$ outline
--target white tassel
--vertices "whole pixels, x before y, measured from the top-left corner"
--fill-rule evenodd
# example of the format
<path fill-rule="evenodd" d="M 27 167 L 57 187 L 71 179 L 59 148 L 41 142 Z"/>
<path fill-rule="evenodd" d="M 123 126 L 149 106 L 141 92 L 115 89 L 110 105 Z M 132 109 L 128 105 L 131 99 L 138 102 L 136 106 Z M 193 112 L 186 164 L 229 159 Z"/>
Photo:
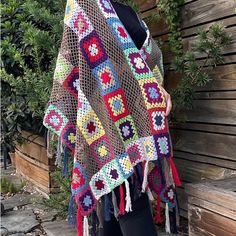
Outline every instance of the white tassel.
<path fill-rule="evenodd" d="M 112 191 L 112 200 L 114 211 L 114 215 L 117 220 L 120 212 L 119 211 L 119 209 L 117 203 L 117 199 L 114 191 Z"/>
<path fill-rule="evenodd" d="M 132 210 L 132 206 L 130 194 L 129 182 L 126 180 L 125 181 L 126 195 L 126 199 L 125 197 L 126 202 L 125 211 L 127 212 L 131 212 Z"/>
<path fill-rule="evenodd" d="M 56 157 L 55 164 L 56 166 L 61 167 L 62 158 L 61 155 L 61 143 L 60 138 L 58 138 L 57 149 Z"/>
<path fill-rule="evenodd" d="M 84 217 L 83 226 L 83 236 L 89 236 L 89 229 L 88 220 L 86 216 Z"/>
<path fill-rule="evenodd" d="M 170 228 L 170 223 L 169 214 L 169 210 L 168 203 L 166 203 L 165 212 L 165 219 L 166 217 L 165 226 L 166 233 L 170 233 L 169 234 L 171 233 Z"/>
<path fill-rule="evenodd" d="M 47 143 L 47 156 L 48 158 L 52 158 L 52 154 L 50 152 L 50 131 L 48 128 L 47 133 L 46 141 Z"/>
<path fill-rule="evenodd" d="M 147 194 L 149 198 L 150 201 L 154 201 L 154 198 L 152 193 L 149 187 L 147 190 Z"/>
<path fill-rule="evenodd" d="M 147 184 L 148 170 L 148 161 L 146 161 L 144 169 L 144 172 L 142 186 L 142 192 L 145 192 L 146 190 Z"/>

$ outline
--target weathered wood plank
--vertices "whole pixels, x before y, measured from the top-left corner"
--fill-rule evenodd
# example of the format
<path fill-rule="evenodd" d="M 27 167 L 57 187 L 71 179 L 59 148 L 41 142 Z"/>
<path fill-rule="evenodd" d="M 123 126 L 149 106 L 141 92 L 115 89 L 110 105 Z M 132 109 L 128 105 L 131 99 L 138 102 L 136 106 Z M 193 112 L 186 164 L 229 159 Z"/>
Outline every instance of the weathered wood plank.
<path fill-rule="evenodd" d="M 236 221 L 222 216 L 218 214 L 214 213 L 210 211 L 197 206 L 191 205 L 189 205 L 189 236 L 235 236 L 236 228 Z"/>
<path fill-rule="evenodd" d="M 235 1 L 233 0 L 209 0 L 207 1 L 203 0 L 199 0 L 186 5 L 182 11 L 182 19 L 184 19 L 182 26 L 185 28 L 202 23 L 217 20 L 217 19 L 233 15 L 235 15 L 234 8 L 235 10 Z"/>
<path fill-rule="evenodd" d="M 16 152 L 16 167 L 17 171 L 18 171 L 25 175 L 23 176 L 27 176 L 31 179 L 43 186 L 48 188 L 50 180 L 49 179 L 49 172 L 29 162 L 23 158 L 19 152 Z"/>
<path fill-rule="evenodd" d="M 175 157 L 175 163 L 177 168 L 179 172 L 180 178 L 186 182 L 196 182 L 208 180 L 217 180 L 231 177 L 236 176 L 236 170 L 232 170 L 217 166 L 204 163 L 202 163 L 185 159 L 179 159 Z"/>
<path fill-rule="evenodd" d="M 205 100 L 215 99 L 220 100 L 224 100 L 228 99 L 232 100 L 236 100 L 236 90 L 234 91 L 223 91 L 217 92 L 219 91 L 211 92 L 213 91 L 207 92 L 196 92 L 195 97 L 196 100 L 200 99 Z"/>
<path fill-rule="evenodd" d="M 236 90 L 236 64 L 231 64 L 233 65 L 228 65 L 218 66 L 213 69 L 214 68 L 205 68 L 204 70 L 209 76 L 211 80 L 204 86 L 202 87 L 198 87 L 194 90 L 197 91 L 213 91 L 218 90 L 216 91 L 225 90 Z M 165 83 L 168 89 L 174 88 L 178 85 L 179 81 L 180 83 L 181 75 L 173 71 L 166 71 L 166 76 Z"/>
<path fill-rule="evenodd" d="M 201 28 L 202 29 L 208 30 L 211 25 L 217 23 L 221 23 L 227 28 L 235 25 L 236 19 L 236 15 L 232 15 L 231 17 L 227 16 L 227 18 L 223 18 L 223 20 L 220 16 L 220 19 L 215 19 L 214 21 L 205 23 L 203 22 L 199 25 L 194 25 L 189 28 L 184 29 L 184 27 L 181 31 L 181 33 L 182 37 L 186 38 L 187 37 L 196 35 L 198 30 Z M 159 19 L 159 20 L 150 24 L 149 23 L 149 28 L 153 37 L 157 39 L 160 39 L 165 42 L 168 41 L 168 28 L 164 21 L 164 19 Z M 155 9 L 151 9 L 151 10 L 145 12 L 141 14 L 141 17 L 145 19 L 147 17 L 157 12 L 159 10 Z"/>
<path fill-rule="evenodd" d="M 214 156 L 219 158 L 236 161 L 236 136 L 230 135 L 210 133 L 203 132 L 197 131 L 193 131 L 172 129 L 173 144 L 175 151 L 183 151 L 188 152 L 193 154 L 197 154 L 210 156 Z M 197 166 L 194 167 L 197 168 Z"/>
<path fill-rule="evenodd" d="M 197 131 L 202 131 L 211 133 L 226 134 L 236 135 L 236 126 L 229 126 L 221 125 L 209 124 L 199 123 L 189 122 L 186 122 L 182 123 L 177 124 L 179 125 L 173 126 L 170 128 L 177 129 Z"/>
<path fill-rule="evenodd" d="M 178 151 L 174 150 L 174 157 L 180 159 L 192 161 L 198 163 L 204 163 L 219 166 L 217 167 L 222 167 L 228 169 L 236 170 L 236 162 L 234 161 L 228 160 L 224 160 L 217 158 L 213 156 L 209 156 L 196 154 L 188 153 L 189 152 Z"/>
<path fill-rule="evenodd" d="M 218 213 L 220 215 L 224 215 L 222 216 L 228 217 L 234 220 L 236 220 L 236 211 L 232 210 L 233 209 L 228 209 L 223 206 L 217 205 L 217 203 L 212 203 L 206 200 L 204 200 L 197 198 L 193 196 L 189 196 L 188 199 L 188 203 L 192 205 L 200 206 L 205 209 L 207 209 L 214 212 Z"/>
<path fill-rule="evenodd" d="M 221 124 L 236 125 L 236 104 L 235 100 L 194 100 L 193 104 L 193 108 L 192 110 L 186 111 L 187 116 L 187 120 L 193 122 L 201 122 L 208 123 Z"/>
<path fill-rule="evenodd" d="M 185 185 L 185 189 L 186 193 L 190 196 L 193 196 L 198 198 L 226 208 L 231 210 L 236 211 L 236 191 L 235 193 L 236 187 L 236 178 L 232 178 L 228 179 L 214 181 L 210 181 L 202 183 L 192 184 L 187 184 Z M 228 180 L 230 182 L 227 184 Z M 216 183 L 219 182 L 218 184 Z"/>

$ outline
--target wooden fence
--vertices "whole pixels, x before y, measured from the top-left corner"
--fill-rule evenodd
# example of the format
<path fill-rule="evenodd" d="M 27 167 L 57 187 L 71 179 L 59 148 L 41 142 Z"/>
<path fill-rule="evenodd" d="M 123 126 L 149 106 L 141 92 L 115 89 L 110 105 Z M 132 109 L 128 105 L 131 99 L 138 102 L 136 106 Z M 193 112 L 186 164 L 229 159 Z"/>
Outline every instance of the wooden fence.
<path fill-rule="evenodd" d="M 213 180 L 236 176 L 236 16 L 235 11 L 236 5 L 234 0 L 187 0 L 182 10 L 182 17 L 183 21 L 181 29 L 183 45 L 185 50 L 191 48 L 194 44 L 196 38 L 196 34 L 199 28 L 208 29 L 214 22 L 222 22 L 226 27 L 227 32 L 231 33 L 233 38 L 231 45 L 224 49 L 223 54 L 225 63 L 214 69 L 205 68 L 209 73 L 212 80 L 206 87 L 196 89 L 196 98 L 194 101 L 194 109 L 187 113 L 187 122 L 171 129 L 174 146 L 174 155 L 176 164 L 183 182 L 183 187 L 178 189 L 181 211 L 182 216 L 187 216 L 187 203 L 186 194 L 184 188 L 185 183 L 199 182 L 205 180 Z M 168 29 L 162 20 L 151 25 L 151 31 L 153 36 L 157 39 L 161 39 L 164 43 L 163 48 L 166 71 L 165 82 L 168 89 L 175 87 L 181 78 L 170 70 L 169 66 L 173 56 L 168 48 Z M 142 17 L 146 17 L 156 11 L 155 1 L 151 0 L 136 0 L 141 9 Z M 204 59 L 204 55 L 197 55 L 197 60 L 201 63 Z"/>

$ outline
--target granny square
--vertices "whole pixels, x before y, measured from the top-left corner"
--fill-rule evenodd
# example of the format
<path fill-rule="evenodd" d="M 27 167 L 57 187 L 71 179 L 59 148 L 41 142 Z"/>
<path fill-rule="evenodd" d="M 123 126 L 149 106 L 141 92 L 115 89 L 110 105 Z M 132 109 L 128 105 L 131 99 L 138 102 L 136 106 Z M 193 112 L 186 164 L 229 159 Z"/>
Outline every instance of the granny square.
<path fill-rule="evenodd" d="M 130 115 L 127 116 L 117 121 L 115 124 L 117 128 L 121 138 L 125 145 L 126 145 L 135 140 L 138 139 L 138 136 L 133 119 L 132 118 Z"/>
<path fill-rule="evenodd" d="M 102 136 L 96 140 L 91 144 L 91 148 L 93 156 L 97 162 L 99 166 L 102 166 L 113 159 L 115 158 L 112 147 L 109 140 L 108 139 L 106 135 L 104 135 Z"/>
<path fill-rule="evenodd" d="M 107 22 L 111 27 L 114 34 L 117 40 L 120 44 L 123 49 L 134 48 L 134 44 L 125 28 L 119 19 L 112 17 L 113 18 L 109 18 Z"/>
<path fill-rule="evenodd" d="M 116 157 L 117 162 L 119 167 L 120 167 L 120 170 L 123 176 L 127 179 L 133 172 L 133 167 L 129 157 L 128 153 L 123 153 L 125 154 L 122 154 Z"/>
<path fill-rule="evenodd" d="M 61 132 L 68 122 L 68 120 L 60 110 L 55 106 L 51 104 L 48 107 L 44 117 L 43 122 L 44 126 L 48 128 L 49 129 L 53 130 L 57 135 L 60 135 Z"/>
<path fill-rule="evenodd" d="M 133 73 L 135 78 L 138 80 L 146 78 L 148 78 L 152 77 L 152 74 L 149 68 L 146 63 L 141 56 L 137 48 L 130 48 L 125 50 L 124 51 L 125 55 L 128 63 Z"/>
<path fill-rule="evenodd" d="M 72 95 L 77 99 L 78 95 L 79 78 L 79 72 L 77 67 L 74 67 L 70 73 L 64 81 L 63 84 Z"/>
<path fill-rule="evenodd" d="M 72 175 L 72 179 L 71 188 L 73 194 L 75 194 L 83 190 L 87 187 L 89 183 L 88 184 L 88 179 L 83 168 L 79 163 L 78 161 L 75 161 L 73 165 Z"/>
<path fill-rule="evenodd" d="M 81 51 L 84 57 L 88 64 L 92 69 L 96 67 L 103 62 L 108 58 L 104 48 L 100 39 L 97 33 L 93 30 L 91 33 L 82 39 L 81 38 L 80 45 Z"/>
<path fill-rule="evenodd" d="M 78 120 L 77 119 L 77 124 L 84 137 L 89 145 L 96 140 L 105 134 L 105 132 L 100 121 L 97 116 L 93 110 L 90 111 Z"/>
<path fill-rule="evenodd" d="M 143 79 L 138 81 L 141 88 L 142 92 L 145 102 L 147 109 L 162 107 L 165 107 L 165 101 L 163 93 L 159 85 L 156 80 L 157 79 L 153 77 L 151 78 Z"/>
<path fill-rule="evenodd" d="M 167 120 L 165 114 L 165 108 L 153 108 L 148 110 L 149 119 L 151 122 L 151 126 L 152 134 L 167 133 L 168 131 L 168 127 Z"/>
<path fill-rule="evenodd" d="M 123 177 L 117 162 L 115 158 L 114 160 L 113 160 L 105 165 L 104 165 L 102 169 L 107 181 L 110 188 L 113 189 L 117 186 L 121 184 L 124 180 L 124 177 Z"/>
<path fill-rule="evenodd" d="M 99 171 L 92 177 L 90 183 L 89 183 L 94 196 L 97 200 L 103 195 L 104 195 L 110 192 L 111 191 L 109 187 L 108 186 L 107 180 L 106 180 L 105 176 L 102 171 Z"/>
<path fill-rule="evenodd" d="M 118 77 L 113 65 L 112 64 L 108 58 L 106 61 L 102 63 L 98 66 L 92 70 L 93 73 L 98 82 L 102 95 L 106 95 L 107 93 L 111 92 L 120 87 L 120 83 L 118 79 Z"/>
<path fill-rule="evenodd" d="M 76 129 L 75 125 L 71 124 L 67 124 L 64 128 L 61 133 L 61 137 L 64 144 L 65 143 L 74 153 L 75 148 L 76 138 Z"/>
<path fill-rule="evenodd" d="M 116 121 L 122 118 L 123 118 L 129 114 L 127 105 L 124 93 L 122 89 L 118 89 L 104 96 L 104 100 L 108 110 L 110 116 L 113 121 Z"/>
<path fill-rule="evenodd" d="M 158 157 L 161 158 L 165 158 L 163 157 L 170 158 L 172 156 L 172 152 L 170 140 L 170 135 L 167 133 L 163 134 L 158 134 L 154 135 L 155 144 L 157 152 Z"/>

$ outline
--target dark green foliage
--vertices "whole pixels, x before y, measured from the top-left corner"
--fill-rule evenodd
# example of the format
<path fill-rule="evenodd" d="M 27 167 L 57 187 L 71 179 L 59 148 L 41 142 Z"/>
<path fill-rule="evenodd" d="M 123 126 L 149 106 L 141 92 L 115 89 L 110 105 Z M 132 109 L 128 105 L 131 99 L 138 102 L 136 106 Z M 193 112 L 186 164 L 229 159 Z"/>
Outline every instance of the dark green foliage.
<path fill-rule="evenodd" d="M 52 85 L 52 78 L 59 46 L 62 34 L 63 24 L 63 14 L 66 1 L 47 1 L 29 0 L 25 1 L 21 0 L 11 0 L 7 1 L 2 1 L 1 6 L 2 15 L 1 28 L 2 32 L 1 63 L 1 79 L 3 87 L 1 96 L 2 102 L 1 106 L 2 112 L 2 125 L 1 127 L 3 136 L 0 142 L 5 145 L 10 145 L 12 150 L 14 146 L 14 141 L 18 139 L 19 133 L 22 129 L 33 131 L 34 133 L 43 134 L 43 129 L 42 120 L 46 104 L 49 98 Z"/>
<path fill-rule="evenodd" d="M 187 109 L 192 108 L 192 104 L 194 97 L 194 89 L 197 87 L 201 87 L 206 85 L 210 80 L 209 76 L 204 70 L 206 66 L 209 67 L 209 66 L 214 67 L 218 65 L 223 63 L 222 49 L 231 43 L 231 36 L 227 34 L 223 25 L 221 24 L 213 24 L 208 31 L 202 29 L 198 31 L 195 44 L 193 48 L 186 52 L 180 57 L 175 57 L 172 63 L 172 68 L 183 75 L 181 81 L 176 89 L 172 90 L 172 94 L 176 111 L 177 111 L 183 108 Z M 196 55 L 200 55 L 203 60 L 200 65 L 196 58 Z"/>

